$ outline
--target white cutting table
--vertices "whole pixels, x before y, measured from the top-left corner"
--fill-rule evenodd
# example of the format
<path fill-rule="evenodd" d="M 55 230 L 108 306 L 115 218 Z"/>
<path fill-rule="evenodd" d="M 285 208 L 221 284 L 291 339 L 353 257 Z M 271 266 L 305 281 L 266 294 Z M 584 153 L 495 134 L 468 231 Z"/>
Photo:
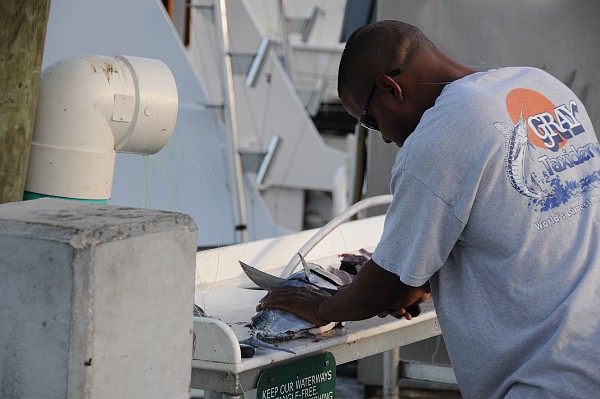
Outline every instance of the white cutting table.
<path fill-rule="evenodd" d="M 206 398 L 227 397 L 253 398 L 259 376 L 263 370 L 305 357 L 325 352 L 333 353 L 337 364 L 341 364 L 390 350 L 441 334 L 432 303 L 422 304 L 422 314 L 411 321 L 389 317 L 384 319 L 376 317 L 368 320 L 351 322 L 315 337 L 298 339 L 279 344 L 280 347 L 294 350 L 295 355 L 280 351 L 258 348 L 252 358 L 241 358 L 239 341 L 250 337 L 250 330 L 247 326 L 255 312 L 256 303 L 265 295 L 265 291 L 254 289 L 255 285 L 244 275 L 238 260 L 275 275 L 279 275 L 287 263 L 303 244 L 315 234 L 316 230 L 292 234 L 287 236 L 199 252 L 197 258 L 196 302 L 210 317 L 194 318 L 195 346 L 192 367 L 192 388 L 204 390 Z M 383 226 L 383 215 L 356 221 L 344 223 L 317 245 L 306 257 L 308 261 L 322 265 L 339 267 L 340 261 L 338 255 L 344 253 L 355 253 L 362 248 L 372 250 L 379 240 Z"/>

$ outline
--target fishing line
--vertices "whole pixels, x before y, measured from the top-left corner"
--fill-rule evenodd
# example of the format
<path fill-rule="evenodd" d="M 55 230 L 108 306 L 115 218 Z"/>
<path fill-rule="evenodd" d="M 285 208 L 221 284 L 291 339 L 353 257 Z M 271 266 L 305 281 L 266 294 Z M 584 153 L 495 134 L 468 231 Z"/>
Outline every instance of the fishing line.
<path fill-rule="evenodd" d="M 186 178 L 176 173 L 169 164 L 154 155 L 149 155 L 147 158 L 147 175 L 149 179 L 150 167 L 154 167 L 153 170 L 157 170 L 160 174 L 159 175 L 162 180 L 162 186 L 167 188 L 166 192 L 170 202 L 170 206 L 159 201 L 155 207 L 158 207 L 159 209 L 179 211 L 178 200 L 177 196 L 172 192 L 177 191 L 176 186 L 176 180 L 174 177 L 178 177 Z M 147 190 L 148 194 L 145 196 L 147 200 L 147 205 L 150 206 L 150 193 L 149 180 L 147 182 Z M 175 184 L 175 190 L 173 187 Z"/>
<path fill-rule="evenodd" d="M 177 184 L 177 179 L 169 179 L 169 171 L 173 177 L 177 176 L 174 170 L 165 162 L 163 162 L 156 157 L 155 160 L 159 167 L 160 175 L 162 179 L 164 185 L 167 189 L 168 198 L 170 201 L 173 210 L 178 211 L 180 210 L 179 204 Z"/>
<path fill-rule="evenodd" d="M 143 155 L 144 169 L 144 190 L 142 202 L 143 202 L 143 208 L 148 208 L 149 206 L 150 201 L 149 178 L 149 155 Z"/>
<path fill-rule="evenodd" d="M 211 183 L 218 181 L 217 176 L 206 160 L 193 144 L 182 136 L 178 135 L 174 135 L 169 142 L 169 152 L 171 156 L 170 162 L 174 162 L 174 153 L 176 152 L 181 155 L 181 161 L 191 164 L 193 170 L 199 171 L 203 179 L 197 180 L 189 176 L 183 175 L 179 173 L 168 163 L 156 156 L 148 156 L 145 161 L 146 163 L 146 182 L 145 205 L 149 206 L 150 195 L 149 182 L 151 168 L 156 167 L 160 173 L 164 184 L 168 189 L 167 193 L 172 205 L 172 209 L 179 211 L 180 208 L 179 203 L 177 183 L 176 177 L 195 185 L 200 184 L 207 196 L 209 206 L 215 209 L 214 189 L 211 189 Z M 215 224 L 211 229 L 218 231 L 223 222 L 224 216 L 223 209 L 218 215 L 216 219 Z M 186 151 L 192 151 L 194 156 L 190 157 L 185 157 Z M 217 238 L 217 246 L 221 245 L 219 235 Z M 163 203 L 161 208 L 165 208 Z"/>
<path fill-rule="evenodd" d="M 167 187 L 167 195 L 170 200 L 172 208 L 176 211 L 179 211 L 178 189 L 175 177 L 178 177 L 193 184 L 199 184 L 207 195 L 209 208 L 215 208 L 214 190 L 210 189 L 210 180 L 217 181 L 217 176 L 206 160 L 200 153 L 196 147 L 182 136 L 177 134 L 172 137 L 167 148 L 169 156 L 167 161 L 174 162 L 174 156 L 175 152 L 181 154 L 181 158 L 184 162 L 192 164 L 194 170 L 199 170 L 204 177 L 203 179 L 195 180 L 188 176 L 183 175 L 174 170 L 170 164 L 155 156 L 147 156 L 144 158 L 145 168 L 145 183 L 144 202 L 145 207 L 151 206 L 150 202 L 151 198 L 150 179 L 152 172 L 156 170 L 160 173 L 163 187 Z M 221 228 L 225 214 L 223 209 L 219 214 L 212 213 L 217 217 L 213 219 L 214 227 L 208 226 L 212 231 L 217 233 L 217 246 L 221 246 Z M 185 157 L 185 150 L 190 150 L 198 157 Z M 163 203 L 158 203 L 157 206 L 161 209 L 171 209 Z M 199 160 L 207 167 L 202 167 L 198 161 Z M 195 279 L 199 284 L 198 273 Z"/>
<path fill-rule="evenodd" d="M 218 178 L 215 172 L 210 165 L 194 145 L 193 145 L 183 137 L 178 138 L 183 142 L 184 148 L 192 150 L 192 151 L 197 157 L 190 160 L 195 166 L 205 174 L 206 181 L 203 181 L 202 187 L 203 187 L 209 198 L 209 203 L 212 204 L 211 209 L 216 209 L 216 201 L 214 191 L 214 189 L 211 189 L 210 180 L 214 182 L 218 182 Z M 220 233 L 226 213 L 222 207 L 221 211 L 216 218 L 215 225 L 214 227 L 218 233 L 216 246 L 221 247 Z M 200 165 L 197 160 L 201 161 L 203 165 Z"/>
<path fill-rule="evenodd" d="M 152 156 L 148 156 L 145 165 L 145 187 L 142 200 L 144 208 L 148 208 L 166 210 L 179 212 L 179 208 L 177 202 L 177 198 L 173 191 L 172 177 L 168 175 L 165 171 L 169 167 L 161 163 L 158 159 Z M 165 193 L 169 201 L 165 202 L 159 201 L 157 196 L 151 195 L 150 180 L 156 167 L 159 171 L 162 184 L 160 182 L 156 184 L 161 186 L 160 192 Z"/>

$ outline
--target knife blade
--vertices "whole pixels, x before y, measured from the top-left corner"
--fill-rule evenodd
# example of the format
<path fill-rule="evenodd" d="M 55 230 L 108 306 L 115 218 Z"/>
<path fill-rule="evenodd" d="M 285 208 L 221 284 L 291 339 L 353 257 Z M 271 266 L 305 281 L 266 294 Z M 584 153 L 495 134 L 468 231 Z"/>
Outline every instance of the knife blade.
<path fill-rule="evenodd" d="M 250 280 L 256 284 L 260 288 L 268 290 L 273 288 L 285 281 L 285 279 L 267 273 L 257 269 L 239 260 L 239 262 L 243 270 Z"/>

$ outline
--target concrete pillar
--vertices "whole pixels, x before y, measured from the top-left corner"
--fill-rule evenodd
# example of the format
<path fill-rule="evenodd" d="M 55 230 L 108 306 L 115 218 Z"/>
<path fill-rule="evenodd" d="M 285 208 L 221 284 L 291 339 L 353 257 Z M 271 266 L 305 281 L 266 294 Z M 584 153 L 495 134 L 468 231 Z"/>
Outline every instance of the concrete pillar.
<path fill-rule="evenodd" d="M 191 372 L 196 226 L 189 216 L 178 213 L 89 204 L 53 198 L 0 205 L 0 363 L 0 398 L 8 399 L 64 398 L 68 399 L 133 398 L 147 399 L 188 398 Z"/>

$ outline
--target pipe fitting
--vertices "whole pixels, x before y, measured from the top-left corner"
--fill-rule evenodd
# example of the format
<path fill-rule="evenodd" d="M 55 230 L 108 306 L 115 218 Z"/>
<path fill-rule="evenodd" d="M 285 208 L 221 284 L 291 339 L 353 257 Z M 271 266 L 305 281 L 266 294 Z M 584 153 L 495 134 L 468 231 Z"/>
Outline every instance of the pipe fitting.
<path fill-rule="evenodd" d="M 28 172 L 25 187 L 27 192 L 45 195 L 80 199 L 103 200 L 110 199 L 116 154 L 120 152 L 146 155 L 156 153 L 166 144 L 174 129 L 178 108 L 178 96 L 174 77 L 166 65 L 158 60 L 126 56 L 113 57 L 92 55 L 84 55 L 63 60 L 46 68 L 41 77 Z"/>

